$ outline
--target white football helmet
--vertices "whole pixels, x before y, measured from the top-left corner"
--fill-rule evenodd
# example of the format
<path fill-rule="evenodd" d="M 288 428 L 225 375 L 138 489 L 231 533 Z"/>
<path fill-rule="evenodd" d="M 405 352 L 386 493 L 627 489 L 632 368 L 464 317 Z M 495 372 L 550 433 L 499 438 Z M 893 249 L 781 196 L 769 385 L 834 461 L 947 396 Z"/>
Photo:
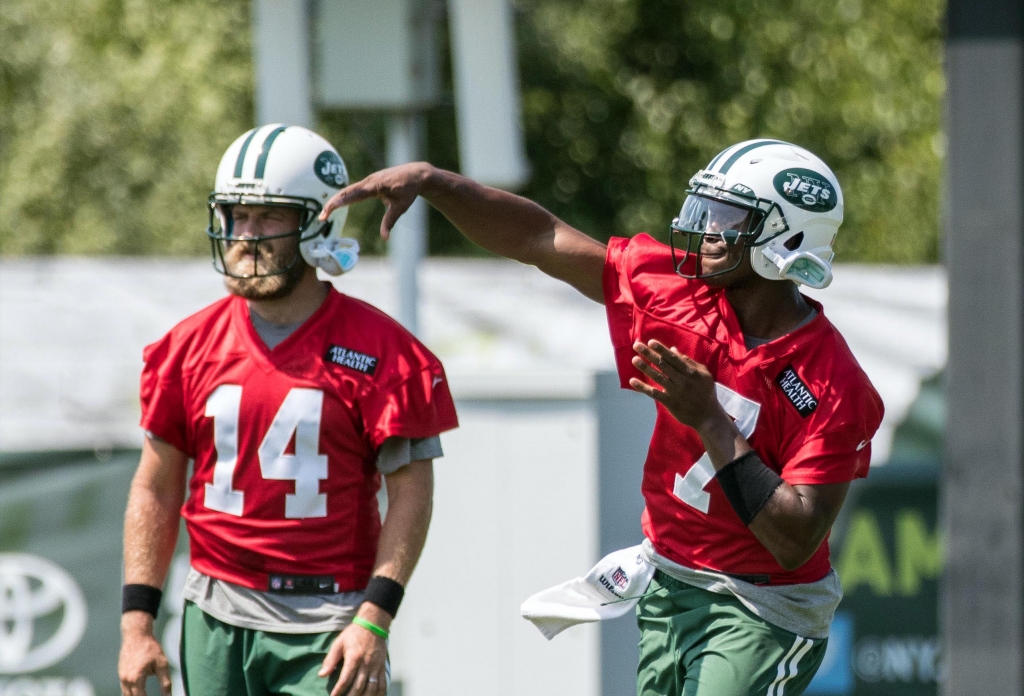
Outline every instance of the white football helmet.
<path fill-rule="evenodd" d="M 359 245 L 358 240 L 342 237 L 342 231 L 348 210 L 346 206 L 336 209 L 326 222 L 318 220 L 318 216 L 328 198 L 349 183 L 349 177 L 344 163 L 335 149 L 326 139 L 303 127 L 280 124 L 269 124 L 248 131 L 233 142 L 222 157 L 216 174 L 215 188 L 208 198 L 209 220 L 207 234 L 210 239 L 215 269 L 224 274 L 245 277 L 285 273 L 299 262 L 299 255 L 286 267 L 262 272 L 255 264 L 252 273 L 239 276 L 228 271 L 224 261 L 225 246 L 242 241 L 232 235 L 231 207 L 235 205 L 285 206 L 302 211 L 299 228 L 292 232 L 271 237 L 247 237 L 244 241 L 255 244 L 274 238 L 298 236 L 300 256 L 309 265 L 320 268 L 330 275 L 339 275 L 352 269 L 358 261 Z"/>
<path fill-rule="evenodd" d="M 804 148 L 777 140 L 760 139 L 738 143 L 721 152 L 691 179 L 679 217 L 672 221 L 670 238 L 676 272 L 686 278 L 701 278 L 728 272 L 737 266 L 710 274 L 701 274 L 701 244 L 705 235 L 720 236 L 730 245 L 742 240 L 749 250 L 753 268 L 759 275 L 772 280 L 789 280 L 815 288 L 827 287 L 832 279 L 833 242 L 843 219 L 843 196 L 835 175 L 822 160 Z"/>

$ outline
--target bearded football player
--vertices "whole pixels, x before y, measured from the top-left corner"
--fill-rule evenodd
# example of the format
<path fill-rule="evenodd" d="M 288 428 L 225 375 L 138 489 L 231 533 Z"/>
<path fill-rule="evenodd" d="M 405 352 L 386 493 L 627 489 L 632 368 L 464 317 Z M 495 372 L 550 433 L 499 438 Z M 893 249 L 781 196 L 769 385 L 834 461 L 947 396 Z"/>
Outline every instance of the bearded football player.
<path fill-rule="evenodd" d="M 186 319 L 145 350 L 141 386 L 142 426 L 147 433 L 126 509 L 122 636 L 119 674 L 124 696 L 144 696 L 147 675 L 157 676 L 165 695 L 170 693 L 168 662 L 152 631 L 182 516 L 186 522 L 191 552 L 181 636 L 181 673 L 189 696 L 335 695 L 384 696 L 388 679 L 387 641 L 390 627 L 425 540 L 432 508 L 432 460 L 442 454 L 438 434 L 458 425 L 441 363 L 408 332 L 378 309 L 345 295 L 318 279 L 317 268 L 333 276 L 351 270 L 358 258 L 358 242 L 341 236 L 347 209 L 336 207 L 321 217 L 324 203 L 349 181 L 345 166 L 330 143 L 305 128 L 275 124 L 253 129 L 236 140 L 222 158 L 208 203 L 214 267 L 223 275 L 230 295 Z M 383 478 L 389 502 L 382 524 L 376 497 Z"/>
<path fill-rule="evenodd" d="M 658 415 L 644 468 L 643 557 L 657 569 L 636 609 L 641 634 L 638 692 L 641 696 L 795 696 L 803 692 L 822 660 L 841 585 L 829 562 L 828 535 L 853 480 L 868 474 L 871 441 L 884 413 L 879 396 L 819 304 L 799 292 L 799 285 L 824 289 L 832 280 L 833 242 L 843 218 L 843 199 L 836 176 L 823 161 L 802 147 L 774 140 L 753 140 L 728 147 L 691 179 L 679 216 L 670 224 L 668 246 L 645 234 L 601 244 L 527 200 L 420 163 L 383 170 L 339 192 L 320 214 L 370 197 L 381 198 L 388 207 L 381 230 L 385 237 L 417 195 L 423 196 L 472 241 L 497 254 L 536 266 L 605 306 L 621 382 L 656 401 Z"/>

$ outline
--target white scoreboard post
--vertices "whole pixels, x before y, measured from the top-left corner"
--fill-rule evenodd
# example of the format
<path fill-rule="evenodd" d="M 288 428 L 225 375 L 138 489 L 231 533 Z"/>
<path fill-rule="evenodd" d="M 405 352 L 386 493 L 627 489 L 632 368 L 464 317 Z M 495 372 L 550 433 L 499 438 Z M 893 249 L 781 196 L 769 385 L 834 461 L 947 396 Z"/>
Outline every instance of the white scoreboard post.
<path fill-rule="evenodd" d="M 451 37 L 461 168 L 465 175 L 487 184 L 508 189 L 517 189 L 525 184 L 529 176 L 529 169 L 525 155 L 520 114 L 520 93 L 512 14 L 507 0 L 449 0 Z"/>
<path fill-rule="evenodd" d="M 309 19 L 307 11 L 307 0 L 253 0 L 252 9 L 256 120 L 258 124 L 278 122 L 313 127 L 314 119 L 310 86 Z"/>
<path fill-rule="evenodd" d="M 437 105 L 440 96 L 437 34 L 445 0 L 253 0 L 254 48 L 257 118 L 260 123 L 281 122 L 313 126 L 316 107 L 347 110 L 382 111 L 389 114 L 387 161 L 389 166 L 422 159 L 425 148 L 424 111 Z M 483 183 L 511 189 L 524 185 L 528 175 L 521 125 L 517 62 L 509 0 L 449 0 L 456 110 L 461 171 Z M 418 265 L 426 250 L 427 208 L 420 200 L 402 219 L 389 247 L 398 289 L 398 319 L 413 332 L 417 332 Z"/>
<path fill-rule="evenodd" d="M 315 71 L 318 103 L 326 108 L 383 111 L 390 113 L 387 141 L 387 166 L 393 166 L 421 159 L 425 150 L 425 128 L 423 111 L 438 103 L 439 87 L 436 36 L 438 14 L 436 2 L 428 0 L 320 0 L 316 17 Z M 398 292 L 398 320 L 411 331 L 418 334 L 418 266 L 426 251 L 428 216 L 425 202 L 418 199 L 399 222 L 388 248 L 395 274 L 395 286 Z"/>

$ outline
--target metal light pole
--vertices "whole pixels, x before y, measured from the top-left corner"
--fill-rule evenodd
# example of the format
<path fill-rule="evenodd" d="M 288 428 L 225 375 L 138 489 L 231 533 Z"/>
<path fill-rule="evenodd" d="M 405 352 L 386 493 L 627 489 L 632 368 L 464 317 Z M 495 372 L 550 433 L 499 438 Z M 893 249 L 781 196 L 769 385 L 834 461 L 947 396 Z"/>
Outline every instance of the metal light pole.
<path fill-rule="evenodd" d="M 948 676 L 942 689 L 951 696 L 1022 696 L 1024 677 L 1024 203 L 1024 5 L 1018 0 L 950 0 L 946 56 L 949 151 L 947 188 L 949 205 L 944 252 L 949 281 L 948 423 L 941 498 L 948 552 L 943 580 L 940 618 Z"/>
<path fill-rule="evenodd" d="M 399 220 L 389 241 L 388 252 L 395 275 L 395 287 L 398 299 L 397 319 L 413 334 L 418 334 L 418 309 L 419 297 L 418 274 L 419 265 L 426 252 L 428 217 L 427 202 L 418 197 L 411 207 Z M 424 149 L 424 123 L 421 114 L 394 114 L 389 120 L 387 138 L 387 165 L 392 166 L 420 160 Z"/>

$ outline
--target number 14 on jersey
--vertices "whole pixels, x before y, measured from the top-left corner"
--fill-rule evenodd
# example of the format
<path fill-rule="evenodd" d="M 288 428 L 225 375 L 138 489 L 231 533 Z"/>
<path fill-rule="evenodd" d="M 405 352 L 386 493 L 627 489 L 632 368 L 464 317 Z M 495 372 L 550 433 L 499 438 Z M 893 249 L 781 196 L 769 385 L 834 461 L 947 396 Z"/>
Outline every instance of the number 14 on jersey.
<path fill-rule="evenodd" d="M 291 480 L 295 482 L 295 493 L 285 495 L 285 517 L 289 519 L 327 517 L 327 495 L 319 492 L 320 481 L 328 476 L 328 456 L 319 452 L 319 445 L 323 398 L 322 390 L 294 387 L 289 392 L 277 412 L 258 449 L 262 478 L 274 480 Z M 205 485 L 204 503 L 207 508 L 242 517 L 244 506 L 244 492 L 233 488 L 234 475 L 238 462 L 239 418 L 243 387 L 236 385 L 219 385 L 207 400 L 205 415 L 214 419 L 214 438 L 217 455 L 212 482 Z M 295 454 L 285 452 L 294 433 L 295 437 Z"/>

